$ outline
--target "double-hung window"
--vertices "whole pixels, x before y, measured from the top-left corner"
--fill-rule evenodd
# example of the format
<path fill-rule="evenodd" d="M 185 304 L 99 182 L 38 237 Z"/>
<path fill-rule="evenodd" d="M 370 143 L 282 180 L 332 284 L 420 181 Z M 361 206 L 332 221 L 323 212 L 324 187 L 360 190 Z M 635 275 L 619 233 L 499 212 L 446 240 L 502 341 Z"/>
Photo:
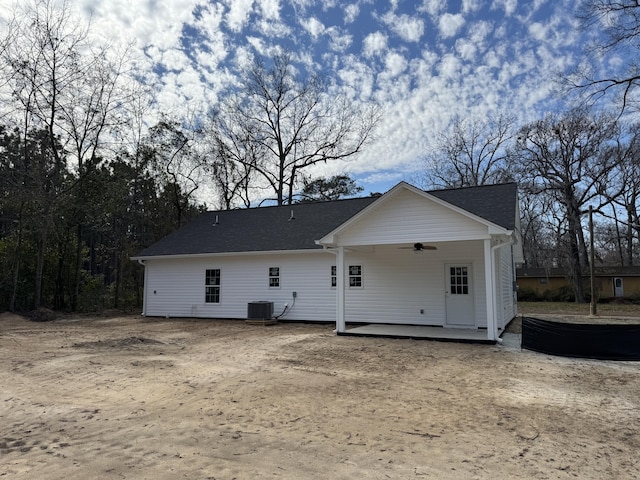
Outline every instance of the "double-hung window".
<path fill-rule="evenodd" d="M 349 265 L 349 287 L 362 287 L 363 283 L 362 266 L 360 265 Z"/>
<path fill-rule="evenodd" d="M 335 266 L 331 266 L 331 287 L 334 288 L 337 286 L 337 267 Z"/>
<path fill-rule="evenodd" d="M 207 269 L 205 273 L 205 303 L 220 303 L 220 288 L 221 282 L 220 269 Z"/>
<path fill-rule="evenodd" d="M 280 272 L 279 267 L 270 267 L 269 270 L 269 288 L 279 288 L 280 286 Z"/>

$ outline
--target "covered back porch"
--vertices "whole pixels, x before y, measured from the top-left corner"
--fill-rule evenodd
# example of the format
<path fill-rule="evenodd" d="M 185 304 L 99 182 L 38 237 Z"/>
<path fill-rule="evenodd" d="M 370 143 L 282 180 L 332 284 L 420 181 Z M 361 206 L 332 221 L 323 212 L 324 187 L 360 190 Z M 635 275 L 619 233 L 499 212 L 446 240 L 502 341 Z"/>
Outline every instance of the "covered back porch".
<path fill-rule="evenodd" d="M 496 342 L 501 330 L 515 306 L 513 291 L 512 231 L 411 187 L 400 185 L 317 242 L 336 255 L 334 286 L 336 290 L 336 332 L 340 335 L 367 335 L 440 339 L 441 340 Z"/>

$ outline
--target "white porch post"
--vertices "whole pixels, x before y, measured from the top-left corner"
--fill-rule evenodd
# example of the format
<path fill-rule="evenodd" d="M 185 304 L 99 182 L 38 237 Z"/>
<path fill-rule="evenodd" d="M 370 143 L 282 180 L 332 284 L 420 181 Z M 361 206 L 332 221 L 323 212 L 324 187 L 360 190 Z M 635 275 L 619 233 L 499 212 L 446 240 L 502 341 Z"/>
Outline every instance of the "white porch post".
<path fill-rule="evenodd" d="M 495 306 L 494 276 L 493 273 L 494 268 L 493 253 L 490 239 L 484 239 L 484 263 L 485 279 L 486 301 L 487 327 L 487 336 L 488 340 L 496 340 L 496 329 Z"/>
<path fill-rule="evenodd" d="M 345 332 L 346 325 L 345 324 L 345 276 L 344 247 L 340 246 L 337 250 L 336 265 L 336 332 L 341 333 Z"/>

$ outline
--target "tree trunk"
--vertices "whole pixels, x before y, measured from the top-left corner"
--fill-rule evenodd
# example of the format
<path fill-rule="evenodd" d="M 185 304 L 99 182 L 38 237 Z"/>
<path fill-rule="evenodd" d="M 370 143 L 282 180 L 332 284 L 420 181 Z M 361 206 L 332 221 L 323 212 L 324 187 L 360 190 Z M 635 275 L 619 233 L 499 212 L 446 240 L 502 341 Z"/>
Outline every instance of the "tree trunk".
<path fill-rule="evenodd" d="M 22 243 L 22 214 L 20 212 L 20 217 L 18 231 L 18 237 L 15 248 L 14 253 L 14 258 L 15 262 L 13 272 L 13 279 L 12 292 L 9 304 L 9 311 L 14 312 L 15 310 L 19 279 L 21 265 Z M 22 213 L 22 207 L 21 208 Z"/>
<path fill-rule="evenodd" d="M 35 280 L 34 291 L 33 308 L 37 309 L 41 307 L 42 299 L 42 288 L 43 274 L 46 252 L 47 233 L 47 229 L 44 225 L 41 234 L 40 242 L 36 260 Z"/>
<path fill-rule="evenodd" d="M 76 310 L 77 312 L 80 289 L 81 277 L 82 251 L 82 234 L 83 228 L 81 224 L 78 224 L 76 234 L 76 251 L 74 267 L 74 286 L 73 291 L 71 297 L 71 310 L 75 312 Z"/>
<path fill-rule="evenodd" d="M 633 236 L 634 229 L 633 224 L 634 226 L 634 218 L 633 213 L 629 208 L 627 211 L 628 216 L 627 219 L 628 226 L 627 224 L 627 243 L 626 247 L 627 265 L 629 266 L 633 266 L 633 246 L 634 234 Z"/>
<path fill-rule="evenodd" d="M 120 266 L 120 258 L 118 245 L 116 243 L 116 250 L 114 258 L 115 262 L 115 279 L 114 292 L 113 307 L 117 309 L 119 308 L 120 292 L 121 279 L 122 277 Z"/>

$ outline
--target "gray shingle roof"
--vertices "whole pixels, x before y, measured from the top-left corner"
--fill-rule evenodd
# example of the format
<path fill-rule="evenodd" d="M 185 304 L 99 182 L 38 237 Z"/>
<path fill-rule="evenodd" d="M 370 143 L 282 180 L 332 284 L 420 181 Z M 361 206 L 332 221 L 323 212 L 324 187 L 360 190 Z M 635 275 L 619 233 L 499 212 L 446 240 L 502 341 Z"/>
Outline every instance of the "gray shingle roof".
<path fill-rule="evenodd" d="M 269 207 L 205 212 L 188 224 L 140 252 L 135 258 L 158 256 L 237 252 L 302 250 L 321 248 L 315 242 L 372 203 L 380 197 L 365 197 L 325 202 L 304 203 L 278 207 Z M 516 184 L 503 184 L 499 185 L 432 191 L 428 193 L 508 229 L 514 229 L 515 218 Z"/>
<path fill-rule="evenodd" d="M 463 209 L 495 224 L 510 230 L 514 230 L 516 226 L 517 202 L 517 183 L 506 183 L 505 184 L 489 185 L 452 189 L 436 190 L 427 192 L 438 198 Z"/>

